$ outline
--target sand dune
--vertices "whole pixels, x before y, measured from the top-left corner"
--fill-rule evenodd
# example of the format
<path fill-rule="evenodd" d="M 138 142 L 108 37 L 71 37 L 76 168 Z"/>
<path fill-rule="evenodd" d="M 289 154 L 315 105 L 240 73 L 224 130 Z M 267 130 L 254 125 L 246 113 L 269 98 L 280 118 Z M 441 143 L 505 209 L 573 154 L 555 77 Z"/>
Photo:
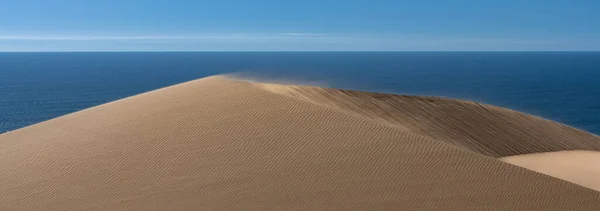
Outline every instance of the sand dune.
<path fill-rule="evenodd" d="M 563 180 L 507 163 L 496 158 L 530 153 L 575 150 L 598 151 L 600 141 L 597 136 L 543 119 L 496 107 L 448 99 L 388 95 L 312 87 L 286 86 L 244 82 L 218 77 L 210 77 L 123 99 L 0 135 L 0 210 L 340 210 L 597 210 L 600 205 L 600 192 Z"/>

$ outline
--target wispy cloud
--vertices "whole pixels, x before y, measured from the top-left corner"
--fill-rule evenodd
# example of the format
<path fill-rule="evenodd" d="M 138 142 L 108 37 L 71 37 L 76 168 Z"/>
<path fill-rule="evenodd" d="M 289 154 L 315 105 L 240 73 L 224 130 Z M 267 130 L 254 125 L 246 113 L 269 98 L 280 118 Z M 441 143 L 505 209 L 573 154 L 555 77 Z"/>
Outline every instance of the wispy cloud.
<path fill-rule="evenodd" d="M 84 41 L 105 40 L 151 40 L 174 39 L 189 39 L 189 37 L 169 36 L 0 36 L 0 40 L 14 40 L 37 41 L 37 40 L 42 41 Z"/>
<path fill-rule="evenodd" d="M 282 33 L 279 35 L 290 36 L 309 36 L 313 37 L 318 36 L 326 36 L 326 34 L 310 33 Z"/>
<path fill-rule="evenodd" d="M 379 35 L 357 34 L 326 34 L 295 32 L 283 32 L 281 33 L 208 33 L 188 35 L 102 35 L 49 35 L 41 36 L 19 35 L 0 35 L 0 51 L 165 51 L 169 50 L 178 51 L 309 51 L 442 51 L 478 51 L 525 50 L 600 50 L 600 42 L 596 39 L 539 38 L 491 37 L 454 37 L 426 35 Z"/>
<path fill-rule="evenodd" d="M 262 34 L 249 34 L 232 33 L 228 34 L 201 34 L 197 35 L 175 36 L 164 35 L 156 36 L 103 36 L 59 36 L 54 35 L 42 36 L 30 36 L 26 35 L 20 36 L 4 36 L 0 35 L 0 40 L 8 41 L 12 40 L 16 41 L 20 40 L 25 41 L 100 41 L 104 40 L 111 41 L 117 41 L 121 40 L 125 41 L 130 40 L 203 40 L 226 39 L 275 39 L 282 38 L 280 39 L 301 38 L 326 38 L 326 34 L 306 33 L 284 33 Z"/>

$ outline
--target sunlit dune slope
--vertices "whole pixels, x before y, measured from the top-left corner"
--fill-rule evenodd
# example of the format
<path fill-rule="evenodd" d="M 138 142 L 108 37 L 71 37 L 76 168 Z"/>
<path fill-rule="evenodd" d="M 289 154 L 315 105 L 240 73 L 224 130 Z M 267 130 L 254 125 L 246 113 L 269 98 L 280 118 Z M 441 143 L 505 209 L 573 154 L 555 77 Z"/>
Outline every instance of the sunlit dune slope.
<path fill-rule="evenodd" d="M 594 151 L 559 151 L 557 152 L 553 152 L 530 154 L 513 156 L 502 158 L 503 161 L 556 177 L 587 187 L 600 191 L 600 152 Z"/>
<path fill-rule="evenodd" d="M 407 97 L 308 87 L 270 85 L 231 80 L 221 77 L 210 77 L 146 93 L 92 108 L 0 135 L 0 210 L 331 210 L 335 209 L 350 210 L 597 210 L 600 205 L 600 192 L 504 162 L 493 157 L 570 149 L 598 150 L 597 136 L 558 124 L 512 111 L 473 103 L 434 98 Z"/>

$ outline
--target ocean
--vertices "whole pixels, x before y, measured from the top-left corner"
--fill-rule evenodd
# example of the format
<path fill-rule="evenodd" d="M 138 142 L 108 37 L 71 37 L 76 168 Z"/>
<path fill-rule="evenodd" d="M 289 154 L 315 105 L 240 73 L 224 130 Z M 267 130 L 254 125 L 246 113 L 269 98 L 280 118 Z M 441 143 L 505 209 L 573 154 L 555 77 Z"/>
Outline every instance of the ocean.
<path fill-rule="evenodd" d="M 0 133 L 13 130 L 101 104 L 159 88 L 211 75 L 232 73 L 262 80 L 291 82 L 321 85 L 330 87 L 388 93 L 450 97 L 486 103 L 513 109 L 553 120 L 595 133 L 600 135 L 600 52 L 159 52 L 146 53 L 136 52 L 104 52 L 100 53 L 0 53 Z"/>

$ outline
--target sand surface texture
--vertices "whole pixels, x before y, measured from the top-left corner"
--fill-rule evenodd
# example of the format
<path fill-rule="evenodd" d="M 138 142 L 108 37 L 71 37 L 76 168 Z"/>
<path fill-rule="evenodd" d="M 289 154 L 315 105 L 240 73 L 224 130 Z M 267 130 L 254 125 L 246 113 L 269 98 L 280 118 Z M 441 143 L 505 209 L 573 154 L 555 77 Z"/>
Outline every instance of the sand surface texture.
<path fill-rule="evenodd" d="M 543 119 L 496 107 L 450 99 L 401 96 L 309 87 L 273 85 L 230 80 L 222 77 L 210 77 L 146 93 L 88 109 L 0 135 L 0 210 L 598 210 L 600 206 L 600 192 L 593 190 L 593 184 L 576 182 L 544 170 L 508 160 L 513 156 L 534 153 L 574 150 L 599 151 L 600 140 L 597 136 Z"/>
<path fill-rule="evenodd" d="M 531 154 L 513 156 L 502 158 L 503 161 L 549 175 L 557 177 L 574 183 L 600 191 L 600 152 L 594 151 L 560 151 L 556 152 L 552 152 Z"/>

